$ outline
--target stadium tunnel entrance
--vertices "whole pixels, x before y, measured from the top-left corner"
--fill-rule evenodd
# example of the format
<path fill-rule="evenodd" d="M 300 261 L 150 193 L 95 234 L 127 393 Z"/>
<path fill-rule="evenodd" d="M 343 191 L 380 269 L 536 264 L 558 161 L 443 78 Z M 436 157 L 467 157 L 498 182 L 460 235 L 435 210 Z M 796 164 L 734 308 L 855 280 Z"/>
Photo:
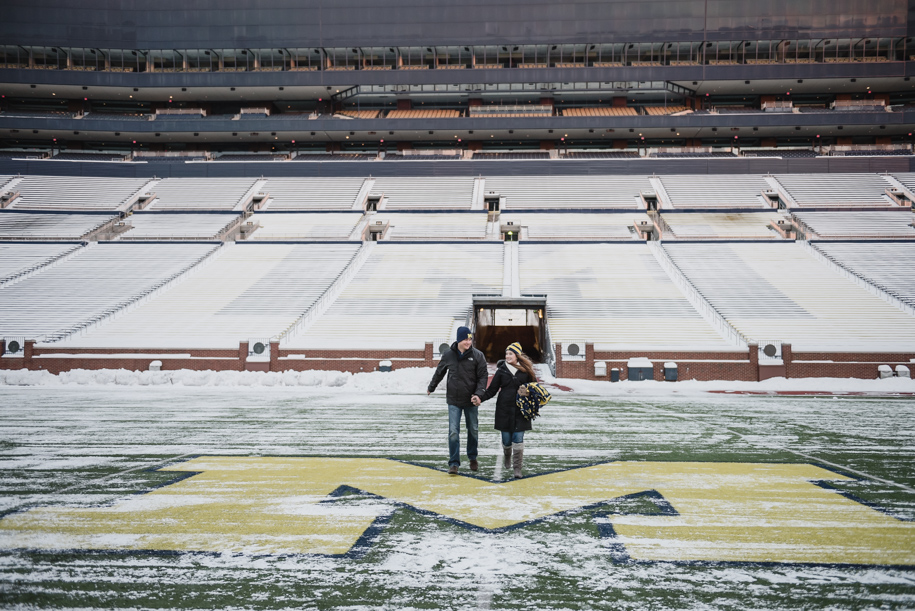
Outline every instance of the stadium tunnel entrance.
<path fill-rule="evenodd" d="M 474 295 L 473 327 L 476 347 L 483 352 L 489 362 L 496 362 L 503 359 L 506 347 L 515 342 L 519 342 L 527 355 L 536 363 L 545 362 L 549 348 L 547 337 L 546 296 L 505 298 Z"/>

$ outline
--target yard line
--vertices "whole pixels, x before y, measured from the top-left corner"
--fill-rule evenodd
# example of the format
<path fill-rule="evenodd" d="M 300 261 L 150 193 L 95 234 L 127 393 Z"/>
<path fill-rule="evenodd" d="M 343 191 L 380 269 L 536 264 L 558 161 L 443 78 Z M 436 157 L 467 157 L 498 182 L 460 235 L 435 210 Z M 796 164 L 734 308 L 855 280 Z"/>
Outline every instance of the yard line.
<path fill-rule="evenodd" d="M 653 406 L 649 406 L 641 401 L 633 401 L 649 411 L 653 409 L 683 420 L 695 419 L 710 427 L 725 431 L 737 436 L 749 444 L 761 447 L 780 450 L 839 469 L 878 482 L 897 487 L 908 492 L 915 493 L 915 489 L 904 484 L 881 478 L 847 466 L 838 464 L 818 457 L 783 446 L 771 444 L 761 444 L 752 441 L 745 435 L 726 426 L 722 426 L 710 423 L 696 416 L 688 416 Z"/>
<path fill-rule="evenodd" d="M 493 596 L 493 590 L 491 586 L 482 586 L 478 592 L 477 599 L 477 609 L 490 609 Z"/>
<path fill-rule="evenodd" d="M 492 480 L 490 480 L 494 482 L 498 482 L 502 481 L 502 474 L 503 452 L 500 438 L 499 443 L 498 451 L 496 457 L 496 462 Z"/>

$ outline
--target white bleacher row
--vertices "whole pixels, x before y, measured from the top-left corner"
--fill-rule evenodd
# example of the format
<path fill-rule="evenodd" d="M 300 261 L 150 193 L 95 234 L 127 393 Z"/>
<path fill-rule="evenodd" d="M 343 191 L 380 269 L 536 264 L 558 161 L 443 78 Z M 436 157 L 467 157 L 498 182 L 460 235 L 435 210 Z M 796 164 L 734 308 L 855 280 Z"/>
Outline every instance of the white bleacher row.
<path fill-rule="evenodd" d="M 883 238 L 915 237 L 915 227 L 911 226 L 915 218 L 910 211 L 900 207 L 899 211 L 850 211 L 796 212 L 792 215 L 799 221 L 801 226 L 825 238 L 837 238 L 860 237 Z"/>
<path fill-rule="evenodd" d="M 313 305 L 347 266 L 360 247 L 359 243 L 346 244 L 233 244 L 222 248 L 218 255 L 190 275 L 187 280 L 105 323 L 68 338 L 57 345 L 64 347 L 211 348 L 237 348 L 240 341 L 269 339 L 282 333 Z"/>
<path fill-rule="evenodd" d="M 469 210 L 472 206 L 475 180 L 473 177 L 378 177 L 370 189 L 370 193 L 385 194 L 384 208 L 388 210 L 455 209 Z"/>
<path fill-rule="evenodd" d="M 886 196 L 885 191 L 892 184 L 880 175 L 863 173 L 855 174 L 781 174 L 774 177 L 799 207 L 881 207 L 892 206 L 896 204 Z"/>
<path fill-rule="evenodd" d="M 253 178 L 167 178 L 160 181 L 149 189 L 156 194 L 156 200 L 147 208 L 151 210 L 219 210 L 230 211 L 236 209 L 250 194 L 257 181 Z"/>
<path fill-rule="evenodd" d="M 11 281 L 73 253 L 83 245 L 81 244 L 66 243 L 50 244 L 23 243 L 0 243 L 0 284 Z"/>
<path fill-rule="evenodd" d="M 116 217 L 117 215 L 38 212 L 21 212 L 11 210 L 0 212 L 0 239 L 77 239 L 90 233 Z"/>
<path fill-rule="evenodd" d="M 199 262 L 218 247 L 214 244 L 171 244 L 105 243 L 83 247 L 77 254 L 58 265 L 52 266 L 17 282 L 0 287 L 0 310 L 6 314 L 0 319 L 0 336 L 18 336 L 45 341 L 54 341 L 78 330 L 86 325 L 110 315 L 148 294 Z M 141 333 L 148 331 L 136 329 Z"/>
<path fill-rule="evenodd" d="M 735 328 L 752 342 L 776 338 L 791 342 L 795 351 L 881 352 L 908 351 L 915 349 L 915 319 L 851 282 L 829 267 L 806 254 L 800 245 L 790 242 L 679 243 L 666 241 L 662 247 L 702 296 Z"/>
<path fill-rule="evenodd" d="M 12 188 L 21 194 L 10 206 L 15 209 L 56 210 L 103 210 L 110 211 L 126 209 L 136 199 L 140 192 L 151 180 L 144 178 L 89 177 L 27 176 L 17 182 Z"/>
<path fill-rule="evenodd" d="M 910 306 L 915 307 L 915 250 L 915 243 L 903 242 L 817 242 L 810 245 L 829 259 L 854 274 Z"/>
<path fill-rule="evenodd" d="M 487 236 L 487 213 L 483 211 L 475 211 L 471 213 L 400 213 L 383 211 L 367 217 L 370 225 L 378 222 L 390 224 L 384 240 L 450 240 L 465 239 L 470 240 L 499 239 L 499 234 Z"/>
<path fill-rule="evenodd" d="M 780 239 L 780 235 L 768 226 L 779 220 L 785 219 L 785 216 L 774 210 L 755 212 L 723 212 L 719 213 L 697 212 L 674 213 L 661 211 L 661 217 L 670 230 L 664 232 L 663 239 L 719 239 L 723 238 L 738 239 Z"/>
<path fill-rule="evenodd" d="M 340 177 L 338 178 L 269 178 L 263 190 L 269 194 L 270 201 L 266 209 L 274 211 L 321 210 L 352 210 L 364 183 L 363 177 Z"/>
<path fill-rule="evenodd" d="M 736 346 L 729 343 L 696 311 L 660 265 L 645 243 L 521 244 L 519 253 L 521 294 L 546 294 L 552 342 L 570 343 L 593 342 L 596 349 L 737 350 Z"/>
<path fill-rule="evenodd" d="M 222 213 L 175 213 L 147 212 L 143 211 L 132 214 L 124 221 L 133 228 L 120 235 L 120 239 L 124 240 L 147 239 L 167 239 L 171 238 L 188 239 L 212 239 L 216 237 L 239 218 L 239 214 L 230 212 Z"/>
<path fill-rule="evenodd" d="M 619 240 L 633 239 L 636 235 L 628 228 L 638 222 L 651 220 L 644 212 L 620 213 L 582 213 L 568 212 L 564 213 L 544 212 L 513 212 L 509 210 L 501 214 L 499 221 L 502 226 L 512 223 L 520 228 L 522 239 L 539 240 L 598 240 L 602 239 Z"/>
<path fill-rule="evenodd" d="M 427 342 L 451 337 L 456 326 L 463 324 L 471 308 L 473 294 L 502 294 L 504 246 L 500 243 L 404 244 L 379 242 L 363 266 L 326 312 L 311 325 L 288 337 L 284 344 L 286 348 L 305 351 L 317 349 L 422 349 Z"/>
<path fill-rule="evenodd" d="M 762 191 L 771 187 L 764 177 L 757 175 L 738 175 L 675 175 L 658 177 L 667 197 L 665 204 L 669 203 L 672 208 L 771 208 L 763 199 Z"/>
<path fill-rule="evenodd" d="M 80 177 L 30 176 L 11 177 L 10 188 L 21 193 L 10 207 L 24 209 L 124 210 L 142 192 L 156 192 L 157 200 L 150 205 L 154 210 L 234 210 L 250 196 L 256 184 L 255 178 L 169 178 L 153 183 L 151 179 Z M 790 206 L 893 206 L 883 190 L 896 184 L 878 174 L 790 174 L 767 178 L 756 175 L 676 175 L 655 178 L 662 200 L 662 208 L 766 208 L 760 192 L 776 184 L 787 194 Z M 475 179 L 471 177 L 385 177 L 379 178 L 342 177 L 338 178 L 270 178 L 258 189 L 270 193 L 269 210 L 349 210 L 357 207 L 363 188 L 386 195 L 385 207 L 390 210 L 447 209 L 470 209 L 473 203 Z M 648 176 L 585 176 L 491 176 L 483 181 L 485 192 L 496 192 L 505 198 L 506 209 L 581 208 L 643 208 L 638 192 L 656 190 Z M 915 174 L 898 174 L 894 177 L 911 190 L 915 187 Z"/>
<path fill-rule="evenodd" d="M 0 191 L 2 191 L 8 182 L 14 178 L 13 176 L 7 175 L 0 175 Z"/>
<path fill-rule="evenodd" d="M 347 240 L 363 217 L 362 212 L 319 213 L 292 212 L 288 213 L 256 213 L 247 220 L 259 227 L 246 240 L 251 241 L 314 240 Z"/>
<path fill-rule="evenodd" d="M 505 209 L 544 209 L 557 208 L 580 209 L 602 208 L 639 209 L 645 208 L 640 197 L 640 191 L 654 191 L 653 187 L 647 176 L 586 176 L 492 176 L 485 179 L 484 191 L 488 193 L 495 192 L 506 199 Z"/>

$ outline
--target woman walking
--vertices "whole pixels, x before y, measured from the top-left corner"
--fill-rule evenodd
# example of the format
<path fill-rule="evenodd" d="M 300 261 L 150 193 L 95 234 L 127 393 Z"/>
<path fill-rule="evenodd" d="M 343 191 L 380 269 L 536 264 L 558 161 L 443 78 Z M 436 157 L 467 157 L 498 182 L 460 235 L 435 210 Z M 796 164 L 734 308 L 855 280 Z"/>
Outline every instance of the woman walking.
<path fill-rule="evenodd" d="M 532 362 L 523 352 L 520 344 L 516 342 L 508 346 L 505 353 L 505 359 L 498 362 L 496 371 L 488 387 L 482 396 L 480 401 L 485 401 L 498 394 L 495 412 L 495 428 L 501 432 L 504 468 L 512 467 L 514 478 L 522 478 L 522 473 L 524 446 L 524 432 L 532 429 L 531 421 L 522 416 L 520 408 L 516 404 L 516 397 L 520 386 L 537 381 Z"/>

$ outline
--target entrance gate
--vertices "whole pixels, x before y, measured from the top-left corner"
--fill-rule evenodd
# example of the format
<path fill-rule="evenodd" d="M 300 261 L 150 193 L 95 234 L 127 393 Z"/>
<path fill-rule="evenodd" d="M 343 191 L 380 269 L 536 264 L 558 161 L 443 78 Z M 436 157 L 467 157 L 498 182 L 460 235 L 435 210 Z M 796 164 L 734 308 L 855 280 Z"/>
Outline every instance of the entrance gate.
<path fill-rule="evenodd" d="M 548 340 L 546 313 L 546 296 L 507 297 L 474 295 L 474 306 L 473 323 L 476 347 L 483 352 L 489 362 L 496 362 L 504 357 L 505 348 L 513 342 L 520 342 L 524 351 L 535 363 L 548 362 L 552 353 Z"/>

